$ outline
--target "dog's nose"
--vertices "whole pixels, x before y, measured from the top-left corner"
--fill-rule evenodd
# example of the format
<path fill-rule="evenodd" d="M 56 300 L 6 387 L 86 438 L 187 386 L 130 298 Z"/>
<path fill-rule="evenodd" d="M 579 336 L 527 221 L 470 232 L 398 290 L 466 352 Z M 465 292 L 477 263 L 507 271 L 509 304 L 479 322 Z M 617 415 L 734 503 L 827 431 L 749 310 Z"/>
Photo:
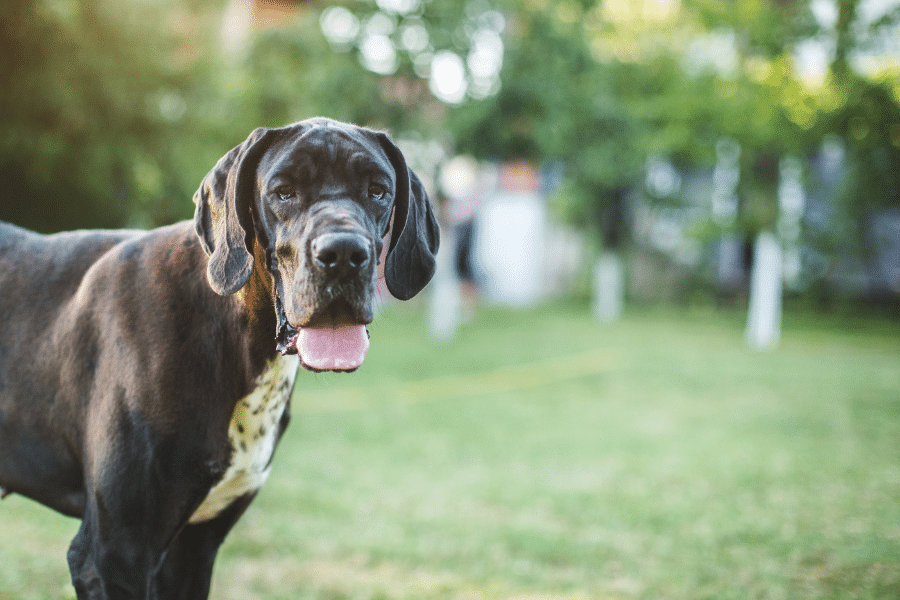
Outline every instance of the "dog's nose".
<path fill-rule="evenodd" d="M 312 255 L 315 265 L 327 275 L 336 277 L 353 274 L 360 271 L 368 265 L 370 261 L 369 243 L 365 238 L 356 233 L 342 232 L 321 234 L 312 240 L 311 247 Z"/>

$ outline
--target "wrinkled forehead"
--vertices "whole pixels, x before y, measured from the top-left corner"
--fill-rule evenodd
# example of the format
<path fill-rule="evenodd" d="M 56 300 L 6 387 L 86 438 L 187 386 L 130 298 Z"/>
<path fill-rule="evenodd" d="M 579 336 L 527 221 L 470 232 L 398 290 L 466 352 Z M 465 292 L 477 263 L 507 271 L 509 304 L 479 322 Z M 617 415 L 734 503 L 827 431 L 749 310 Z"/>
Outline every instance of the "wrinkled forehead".
<path fill-rule="evenodd" d="M 301 183 L 311 183 L 338 178 L 349 181 L 388 177 L 394 181 L 394 172 L 387 156 L 376 139 L 362 130 L 348 126 L 338 126 L 332 123 L 288 130 L 265 154 L 260 163 L 259 173 L 264 179 L 278 176 L 290 178 Z"/>

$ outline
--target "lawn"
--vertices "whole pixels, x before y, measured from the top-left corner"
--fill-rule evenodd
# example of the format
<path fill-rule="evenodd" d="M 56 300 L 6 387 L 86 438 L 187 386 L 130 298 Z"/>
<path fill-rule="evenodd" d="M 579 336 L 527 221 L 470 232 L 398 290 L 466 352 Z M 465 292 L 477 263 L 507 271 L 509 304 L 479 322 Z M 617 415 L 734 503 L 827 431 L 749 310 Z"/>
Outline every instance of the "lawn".
<path fill-rule="evenodd" d="M 272 478 L 223 547 L 214 576 L 213 599 L 419 600 L 460 599 L 880 599 L 900 599 L 900 322 L 787 315 L 781 348 L 760 354 L 743 347 L 741 315 L 700 310 L 632 311 L 617 325 L 599 326 L 580 307 L 554 306 L 520 312 L 485 309 L 452 342 L 441 345 L 428 340 L 420 311 L 389 307 L 370 328 L 373 347 L 361 371 L 352 375 L 300 375 L 294 399 L 292 424 L 277 454 Z M 64 552 L 78 524 L 13 495 L 0 504 L 0 599 L 71 598 Z"/>

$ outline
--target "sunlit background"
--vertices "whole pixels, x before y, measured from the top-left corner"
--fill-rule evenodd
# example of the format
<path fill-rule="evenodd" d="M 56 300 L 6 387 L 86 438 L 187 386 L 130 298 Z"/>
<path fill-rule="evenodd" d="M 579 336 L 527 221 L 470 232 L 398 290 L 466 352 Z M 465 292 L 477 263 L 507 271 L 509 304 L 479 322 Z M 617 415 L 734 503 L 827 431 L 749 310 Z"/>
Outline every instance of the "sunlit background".
<path fill-rule="evenodd" d="M 900 0 L 5 0 L 0 18 L 0 219 L 43 232 L 92 227 L 152 227 L 192 217 L 192 195 L 216 160 L 255 129 L 322 115 L 389 131 L 429 190 L 443 225 L 438 274 L 418 299 L 402 305 L 385 298 L 372 332 L 372 352 L 360 372 L 348 377 L 310 376 L 297 385 L 294 425 L 276 461 L 276 475 L 222 551 L 213 598 L 899 598 L 900 589 Z M 0 599 L 74 597 L 65 572 L 65 548 L 74 525 L 13 496 L 0 504 Z"/>
<path fill-rule="evenodd" d="M 736 1 L 610 0 L 603 2 L 408 0 L 339 3 L 260 0 L 129 1 L 11 0 L 4 9 L 0 132 L 1 218 L 42 231 L 101 226 L 154 226 L 190 216 L 190 196 L 214 161 L 254 128 L 323 115 L 388 130 L 403 143 L 442 212 L 447 254 L 462 240 L 472 248 L 465 280 L 495 301 L 525 304 L 567 294 L 588 294 L 596 277 L 610 276 L 632 300 L 685 302 L 699 292 L 735 304 L 748 298 L 756 240 L 776 240 L 779 291 L 823 304 L 846 299 L 895 304 L 900 285 L 900 39 L 897 0 Z M 589 274 L 601 254 L 609 274 Z"/>

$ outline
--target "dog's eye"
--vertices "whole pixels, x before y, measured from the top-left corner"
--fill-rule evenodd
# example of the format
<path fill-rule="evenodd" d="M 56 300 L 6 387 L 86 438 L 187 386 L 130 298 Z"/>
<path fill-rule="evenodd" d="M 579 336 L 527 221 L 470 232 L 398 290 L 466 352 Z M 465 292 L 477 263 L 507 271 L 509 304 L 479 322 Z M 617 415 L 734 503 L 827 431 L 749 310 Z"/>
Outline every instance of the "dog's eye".
<path fill-rule="evenodd" d="M 387 193 L 386 187 L 380 184 L 376 183 L 371 183 L 368 188 L 368 196 L 373 199 L 379 200 L 383 198 Z"/>
<path fill-rule="evenodd" d="M 277 187 L 274 191 L 278 198 L 279 198 L 283 201 L 287 201 L 292 199 L 296 196 L 296 192 L 292 187 L 285 185 Z"/>

